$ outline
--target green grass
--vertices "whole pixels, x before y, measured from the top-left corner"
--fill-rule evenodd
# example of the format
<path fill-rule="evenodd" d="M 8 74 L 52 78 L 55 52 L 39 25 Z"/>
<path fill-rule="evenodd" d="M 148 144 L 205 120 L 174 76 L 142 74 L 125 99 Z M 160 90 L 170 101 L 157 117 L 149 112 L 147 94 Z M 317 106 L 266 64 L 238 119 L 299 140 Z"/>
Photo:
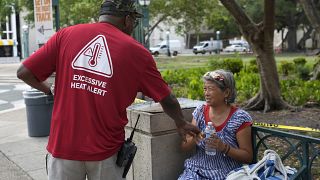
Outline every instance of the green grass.
<path fill-rule="evenodd" d="M 168 57 L 160 57 L 162 56 L 154 58 L 157 64 L 157 66 L 159 70 L 172 69 L 191 68 L 200 67 L 204 67 L 207 65 L 209 58 L 209 56 L 178 56 L 170 58 Z"/>
<path fill-rule="evenodd" d="M 157 64 L 158 69 L 161 71 L 161 70 L 170 69 L 182 69 L 189 68 L 202 67 L 206 67 L 208 63 L 210 58 L 229 58 L 238 57 L 242 59 L 244 63 L 247 63 L 252 59 L 256 58 L 256 56 L 252 54 L 224 54 L 220 55 L 212 54 L 214 55 L 206 56 L 201 55 L 181 56 L 172 57 L 162 56 L 156 57 L 154 58 Z M 289 53 L 284 53 L 282 54 L 278 54 L 276 55 L 276 59 L 277 63 L 281 63 L 279 62 L 284 61 L 290 62 L 294 59 L 298 57 L 304 57 L 307 61 L 307 65 L 312 67 L 315 62 L 316 56 L 307 56 L 304 54 L 293 53 L 287 54 Z"/>

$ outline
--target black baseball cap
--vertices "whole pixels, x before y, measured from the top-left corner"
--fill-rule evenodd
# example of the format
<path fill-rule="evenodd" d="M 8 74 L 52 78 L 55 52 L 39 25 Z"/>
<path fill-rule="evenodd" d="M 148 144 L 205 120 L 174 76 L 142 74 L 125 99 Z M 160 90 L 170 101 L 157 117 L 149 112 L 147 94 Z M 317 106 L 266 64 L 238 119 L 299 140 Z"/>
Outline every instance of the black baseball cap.
<path fill-rule="evenodd" d="M 136 18 L 140 18 L 144 16 L 143 15 L 137 11 L 135 0 L 105 0 L 102 4 L 100 10 L 100 15 L 105 15 L 124 16 L 134 14 Z"/>

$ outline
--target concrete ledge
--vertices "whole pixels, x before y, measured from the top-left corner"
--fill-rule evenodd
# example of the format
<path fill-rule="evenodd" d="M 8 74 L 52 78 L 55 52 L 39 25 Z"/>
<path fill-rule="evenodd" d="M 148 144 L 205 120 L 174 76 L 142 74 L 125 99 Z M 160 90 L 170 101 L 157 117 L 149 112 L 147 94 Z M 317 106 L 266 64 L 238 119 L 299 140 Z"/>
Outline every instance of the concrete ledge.
<path fill-rule="evenodd" d="M 164 113 L 162 108 L 160 104 L 158 103 L 151 102 L 147 102 L 145 103 L 137 104 L 129 107 L 127 110 L 127 116 L 129 120 L 127 127 L 129 127 L 133 128 L 136 122 L 139 113 L 140 117 L 139 122 L 137 126 L 137 129 L 150 134 L 160 133 L 164 131 L 171 131 L 176 129 L 175 123 L 174 122 L 168 115 Z M 192 113 L 195 107 L 200 104 L 204 102 L 200 101 L 196 101 L 188 99 L 180 98 L 179 97 L 179 102 L 183 111 L 182 111 L 184 116 L 187 121 L 191 122 L 192 118 Z"/>
<path fill-rule="evenodd" d="M 128 108 L 127 113 L 129 121 L 125 129 L 126 133 L 126 137 L 129 137 L 137 120 L 138 115 L 140 114 L 140 118 L 133 139 L 138 148 L 136 155 L 131 168 L 127 176 L 127 180 L 132 180 L 136 179 L 143 180 L 176 180 L 183 170 L 183 164 L 185 159 L 190 156 L 190 153 L 182 152 L 180 148 L 181 143 L 181 139 L 176 131 L 176 127 L 174 121 L 164 113 L 161 107 L 158 103 L 150 102 L 134 105 Z M 191 122 L 193 109 L 199 104 L 205 103 L 201 101 L 195 101 L 187 99 L 179 99 L 185 119 Z"/>

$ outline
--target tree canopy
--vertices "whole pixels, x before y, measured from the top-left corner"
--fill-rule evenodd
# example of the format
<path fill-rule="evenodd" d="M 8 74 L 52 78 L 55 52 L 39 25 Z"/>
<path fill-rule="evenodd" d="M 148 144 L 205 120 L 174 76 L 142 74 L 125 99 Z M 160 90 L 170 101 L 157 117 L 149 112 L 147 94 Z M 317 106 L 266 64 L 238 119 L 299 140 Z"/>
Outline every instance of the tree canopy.
<path fill-rule="evenodd" d="M 59 0 L 60 20 L 60 26 L 64 27 L 77 24 L 83 23 L 87 23 L 98 19 L 99 10 L 100 8 L 100 4 L 104 1 L 102 0 L 97 1 L 87 0 Z M 18 2 L 18 7 L 25 7 L 28 13 L 25 19 L 26 19 L 28 23 L 33 24 L 34 20 L 34 11 L 33 0 L 15 0 L 20 2 Z"/>
<path fill-rule="evenodd" d="M 13 10 L 18 11 L 20 10 L 19 1 L 21 0 L 0 0 L 0 22 L 1 22 L 5 21 L 6 17 L 7 16 L 11 14 Z"/>
<path fill-rule="evenodd" d="M 151 21 L 149 30 L 152 32 L 157 25 L 161 22 L 176 26 L 177 32 L 181 34 L 185 34 L 190 31 L 198 33 L 204 26 L 206 29 L 219 30 L 221 33 L 222 38 L 230 38 L 241 35 L 236 22 L 228 12 L 218 0 L 202 0 L 196 2 L 192 0 L 151 0 L 149 8 Z M 104 1 L 102 0 L 94 1 L 90 0 L 59 0 L 60 10 L 60 26 L 64 27 L 76 24 L 97 21 L 100 5 Z M 301 18 L 302 10 L 297 4 L 298 0 L 276 0 L 276 29 L 280 30 L 294 24 L 304 24 L 308 25 L 305 18 Z M 12 11 L 11 5 L 15 7 L 16 11 L 20 11 L 22 7 L 26 8 L 29 13 L 25 19 L 30 23 L 32 23 L 34 18 L 33 11 L 33 0 L 0 0 L 0 20 L 6 18 L 4 17 Z M 260 12 L 263 7 L 263 1 L 259 0 L 239 0 L 238 3 L 241 8 L 251 17 L 254 22 L 260 22 L 263 17 L 261 12 Z M 318 0 L 299 0 L 302 2 L 319 4 Z M 148 31 L 146 35 L 151 34 Z"/>

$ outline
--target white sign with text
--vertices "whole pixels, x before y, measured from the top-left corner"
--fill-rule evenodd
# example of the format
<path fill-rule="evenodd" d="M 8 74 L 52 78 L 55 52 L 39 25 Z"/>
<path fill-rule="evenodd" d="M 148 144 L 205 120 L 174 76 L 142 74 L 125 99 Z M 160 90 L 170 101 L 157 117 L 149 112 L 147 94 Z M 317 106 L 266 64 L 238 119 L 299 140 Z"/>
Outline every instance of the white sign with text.
<path fill-rule="evenodd" d="M 48 40 L 53 34 L 54 33 L 53 28 L 52 4 L 52 0 L 34 0 L 34 6 L 35 22 L 36 36 L 37 44 L 42 45 L 40 44 L 45 44 Z"/>

